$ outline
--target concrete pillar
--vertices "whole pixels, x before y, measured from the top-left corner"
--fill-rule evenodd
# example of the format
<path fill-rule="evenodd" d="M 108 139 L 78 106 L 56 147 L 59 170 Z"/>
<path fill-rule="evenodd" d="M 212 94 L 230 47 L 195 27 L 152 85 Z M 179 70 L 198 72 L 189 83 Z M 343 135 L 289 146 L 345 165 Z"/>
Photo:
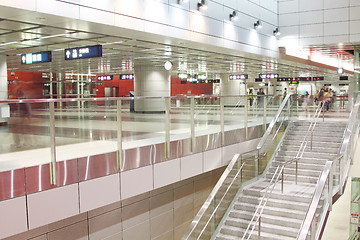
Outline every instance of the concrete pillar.
<path fill-rule="evenodd" d="M 141 65 L 136 65 L 135 63 L 134 70 L 135 77 L 134 82 L 134 93 L 135 97 L 145 96 L 152 97 L 165 97 L 170 96 L 170 71 L 166 70 L 163 66 Z M 156 99 L 148 99 L 142 100 L 142 99 L 134 101 L 135 107 L 134 105 L 135 112 L 141 112 L 154 113 L 165 112 L 165 100 L 158 98 Z"/>
<path fill-rule="evenodd" d="M 353 91 L 348 93 L 349 95 L 349 100 L 350 102 L 350 98 L 354 98 L 354 102 L 355 101 L 358 94 L 358 92 L 360 89 L 359 81 L 360 77 L 359 70 L 360 72 L 360 53 L 360 49 L 355 49 L 354 52 L 354 78 Z"/>
<path fill-rule="evenodd" d="M 245 95 L 247 94 L 246 89 L 246 80 L 230 80 L 229 78 L 229 74 L 221 74 L 220 77 L 220 87 L 221 95 L 223 96 L 230 95 L 234 95 L 238 96 L 241 95 Z M 227 106 L 240 106 L 238 105 L 244 106 L 246 98 L 242 97 L 244 98 L 230 97 L 232 98 L 225 98 L 224 101 L 224 105 Z"/>
<path fill-rule="evenodd" d="M 7 69 L 7 64 L 6 55 L 4 54 L 0 54 L 0 99 L 8 99 L 8 88 Z M 10 116 L 10 112 L 9 105 L 7 104 L 0 104 L 0 124 L 6 124 Z"/>

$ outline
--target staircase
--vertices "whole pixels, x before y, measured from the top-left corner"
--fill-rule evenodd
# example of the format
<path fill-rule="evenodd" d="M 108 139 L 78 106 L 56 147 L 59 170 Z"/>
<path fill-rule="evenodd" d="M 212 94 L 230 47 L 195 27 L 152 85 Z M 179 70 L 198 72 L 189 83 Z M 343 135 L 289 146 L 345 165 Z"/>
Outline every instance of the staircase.
<path fill-rule="evenodd" d="M 298 163 L 298 184 L 295 184 L 295 163 L 290 164 L 285 168 L 284 175 L 284 187 L 283 194 L 281 191 L 281 182 L 277 183 L 264 209 L 261 219 L 261 239 L 272 240 L 285 240 L 296 239 L 297 236 L 313 195 L 317 181 L 326 162 L 333 159 L 339 150 L 346 125 L 342 123 L 328 123 L 319 122 L 316 127 L 313 133 L 313 139 L 312 150 L 309 142 L 305 150 L 302 158 Z M 292 159 L 296 156 L 304 136 L 309 127 L 310 122 L 294 122 L 285 137 L 280 149 L 276 154 L 275 158 L 266 173 L 264 178 L 259 180 L 248 186 L 244 189 L 232 206 L 221 225 L 215 239 L 220 240 L 241 239 L 264 194 L 269 183 L 278 165 L 280 165 L 285 161 Z M 258 239 L 258 224 L 254 230 L 250 239 Z"/>

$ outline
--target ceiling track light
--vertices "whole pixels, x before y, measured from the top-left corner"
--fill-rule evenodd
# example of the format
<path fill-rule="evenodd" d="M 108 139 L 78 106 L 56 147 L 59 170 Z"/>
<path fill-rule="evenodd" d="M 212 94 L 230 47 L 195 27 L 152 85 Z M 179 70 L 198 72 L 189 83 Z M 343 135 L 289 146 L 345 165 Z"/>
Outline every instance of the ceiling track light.
<path fill-rule="evenodd" d="M 257 20 L 254 24 L 254 28 L 255 30 L 260 29 L 262 28 L 262 24 L 260 20 Z"/>
<path fill-rule="evenodd" d="M 206 0 L 201 0 L 199 3 L 198 1 L 197 8 L 199 11 L 202 7 L 202 9 L 207 9 L 207 5 Z"/>
<path fill-rule="evenodd" d="M 235 10 L 229 15 L 230 21 L 236 20 L 234 21 L 238 20 L 239 17 L 238 16 L 237 10 L 236 12 Z"/>
<path fill-rule="evenodd" d="M 281 34 L 278 27 L 276 27 L 273 31 L 273 35 L 275 36 L 279 36 Z"/>
<path fill-rule="evenodd" d="M 177 0 L 177 2 L 178 4 L 185 3 L 189 2 L 189 0 Z"/>

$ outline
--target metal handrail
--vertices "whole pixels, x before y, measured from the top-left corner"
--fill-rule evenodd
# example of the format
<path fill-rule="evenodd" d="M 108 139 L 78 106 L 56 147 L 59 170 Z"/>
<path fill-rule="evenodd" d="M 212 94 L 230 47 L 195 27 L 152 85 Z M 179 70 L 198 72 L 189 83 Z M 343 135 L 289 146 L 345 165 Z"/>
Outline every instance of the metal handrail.
<path fill-rule="evenodd" d="M 226 179 L 233 168 L 235 164 L 238 160 L 240 156 L 240 154 L 235 154 L 231 161 L 226 168 L 215 186 L 204 203 L 192 222 L 189 227 L 187 231 L 182 238 L 183 239 L 189 239 L 189 238 L 195 229 L 200 220 L 208 208 L 215 197 L 220 188 L 223 184 L 225 180 Z M 224 197 L 228 190 L 232 185 L 242 168 L 245 164 L 245 162 L 244 162 L 239 169 L 239 170 L 231 183 L 228 188 L 225 194 L 224 193 Z M 218 205 L 220 205 L 220 203 L 222 203 L 223 198 L 219 201 Z M 213 215 L 214 213 L 216 211 L 213 211 Z M 203 229 L 201 233 L 203 233 Z"/>
<path fill-rule="evenodd" d="M 310 228 L 316 213 L 317 208 L 319 204 L 323 191 L 324 191 L 327 179 L 330 177 L 333 161 L 327 161 L 320 177 L 318 180 L 316 189 L 315 190 L 313 197 L 303 222 L 300 228 L 300 230 L 296 239 L 303 240 L 307 239 Z M 331 193 L 329 192 L 329 194 L 333 194 Z M 332 186 L 332 183 L 328 183 L 331 184 Z"/>
<path fill-rule="evenodd" d="M 290 97 L 293 94 L 287 94 L 285 98 L 279 108 L 275 116 L 270 123 L 266 131 L 260 141 L 258 145 L 257 144 L 257 149 L 260 150 L 263 146 L 265 143 L 265 142 L 270 134 L 275 124 L 278 120 L 278 119 Z"/>

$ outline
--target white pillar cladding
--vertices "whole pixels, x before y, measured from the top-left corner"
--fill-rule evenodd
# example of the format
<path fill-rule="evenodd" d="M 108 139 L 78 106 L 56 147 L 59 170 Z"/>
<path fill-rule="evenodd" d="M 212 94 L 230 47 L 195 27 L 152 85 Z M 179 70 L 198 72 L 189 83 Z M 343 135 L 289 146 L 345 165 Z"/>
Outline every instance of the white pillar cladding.
<path fill-rule="evenodd" d="M 7 64 L 6 55 L 4 54 L 0 54 L 0 99 L 8 99 L 8 88 L 7 69 Z M 3 124 L 7 122 L 9 117 L 10 117 L 10 112 L 9 105 L 7 104 L 0 104 L 0 124 Z"/>
<path fill-rule="evenodd" d="M 221 94 L 222 96 L 231 95 L 237 95 L 235 96 L 241 95 L 245 95 L 247 94 L 246 89 L 246 80 L 230 80 L 229 78 L 230 74 L 221 74 L 220 77 L 220 88 Z M 236 106 L 241 105 L 239 106 L 244 106 L 246 98 L 244 97 L 240 98 L 236 97 L 227 97 L 229 98 L 225 98 L 224 103 L 225 106 Z"/>
<path fill-rule="evenodd" d="M 170 71 L 166 70 L 163 66 L 154 66 L 150 64 L 146 64 L 140 65 L 135 64 L 134 69 L 135 76 L 134 85 L 134 93 L 135 97 L 145 96 L 152 97 L 165 97 L 170 96 Z M 165 112 L 165 100 L 158 98 L 157 99 L 135 100 L 134 103 L 134 108 L 135 112 L 149 112 L 147 113 L 156 112 Z"/>

